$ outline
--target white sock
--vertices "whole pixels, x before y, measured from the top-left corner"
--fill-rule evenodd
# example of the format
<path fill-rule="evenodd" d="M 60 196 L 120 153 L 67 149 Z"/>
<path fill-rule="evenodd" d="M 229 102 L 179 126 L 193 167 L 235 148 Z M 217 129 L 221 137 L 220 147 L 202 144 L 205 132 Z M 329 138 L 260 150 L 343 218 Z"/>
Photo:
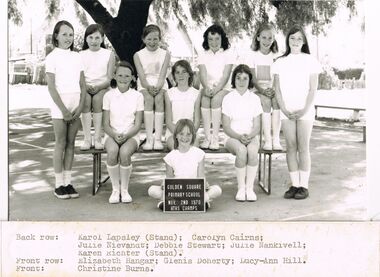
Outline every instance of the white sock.
<path fill-rule="evenodd" d="M 153 132 L 154 116 L 153 111 L 144 111 L 144 124 L 146 133 L 147 141 L 152 141 L 153 136 Z"/>
<path fill-rule="evenodd" d="M 221 113 L 221 108 L 214 108 L 216 109 L 211 109 L 211 118 L 212 124 L 213 136 L 214 138 L 218 138 L 219 128 L 220 130 L 221 117 L 222 111 Z"/>
<path fill-rule="evenodd" d="M 203 124 L 205 136 L 208 139 L 210 139 L 211 131 L 210 129 L 211 125 L 211 109 L 202 107 L 201 110 Z"/>
<path fill-rule="evenodd" d="M 64 183 L 63 172 L 59 172 L 61 173 L 54 173 L 55 175 L 55 188 L 59 188 L 60 186 L 64 186 Z"/>
<path fill-rule="evenodd" d="M 154 120 L 155 136 L 155 140 L 157 141 L 161 141 L 162 131 L 163 130 L 164 114 L 163 112 L 155 112 L 154 115 Z"/>
<path fill-rule="evenodd" d="M 258 167 L 257 165 L 255 166 L 253 166 L 247 165 L 246 172 L 246 185 L 247 189 L 250 188 L 252 188 L 253 190 L 254 182 L 255 180 Z"/>
<path fill-rule="evenodd" d="M 101 112 L 99 113 L 93 113 L 94 131 L 95 131 L 94 136 L 95 140 L 99 140 L 101 139 L 102 123 L 102 114 Z"/>
<path fill-rule="evenodd" d="M 129 182 L 132 169 L 132 164 L 130 165 L 125 167 L 120 165 L 120 176 L 121 186 L 121 190 L 126 191 L 128 191 Z"/>
<path fill-rule="evenodd" d="M 243 188 L 245 188 L 246 184 L 245 185 L 246 173 L 246 167 L 239 168 L 235 166 L 236 174 L 237 177 L 238 189 Z"/>
<path fill-rule="evenodd" d="M 268 143 L 272 144 L 271 126 L 271 113 L 267 113 L 265 112 L 263 113 L 262 114 L 262 122 L 264 135 L 264 139 L 265 143 Z"/>
<path fill-rule="evenodd" d="M 113 191 L 117 191 L 120 192 L 120 173 L 119 164 L 113 166 L 109 166 L 107 163 L 107 170 L 109 174 L 111 180 L 112 186 Z"/>
<path fill-rule="evenodd" d="M 88 113 L 82 113 L 81 116 L 82 127 L 84 136 L 84 140 L 86 141 L 90 141 L 91 143 L 91 112 L 86 112 Z"/>
<path fill-rule="evenodd" d="M 71 172 L 72 174 L 71 170 L 64 170 L 63 172 L 63 176 L 64 186 L 66 186 L 70 184 L 71 184 Z"/>
<path fill-rule="evenodd" d="M 310 169 L 309 171 L 299 171 L 300 179 L 300 186 L 305 188 L 308 189 L 310 173 Z"/>
<path fill-rule="evenodd" d="M 272 115 L 272 124 L 273 140 L 276 142 L 280 142 L 280 135 L 281 125 L 280 114 L 280 110 L 273 110 Z"/>
<path fill-rule="evenodd" d="M 292 171 L 294 172 L 289 172 L 290 177 L 292 184 L 292 186 L 297 187 L 297 188 L 300 187 L 300 176 L 299 171 Z"/>

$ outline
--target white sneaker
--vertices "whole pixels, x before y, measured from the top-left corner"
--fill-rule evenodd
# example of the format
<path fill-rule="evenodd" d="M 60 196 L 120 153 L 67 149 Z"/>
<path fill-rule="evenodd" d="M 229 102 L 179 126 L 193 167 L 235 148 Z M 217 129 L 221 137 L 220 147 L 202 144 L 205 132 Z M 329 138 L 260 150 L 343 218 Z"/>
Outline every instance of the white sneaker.
<path fill-rule="evenodd" d="M 121 193 L 121 202 L 124 203 L 128 203 L 132 202 L 132 198 L 130 194 L 129 194 L 127 190 L 122 190 Z"/>
<path fill-rule="evenodd" d="M 246 200 L 249 201 L 256 201 L 257 199 L 257 197 L 254 191 L 252 190 L 254 189 L 247 189 L 246 192 Z"/>
<path fill-rule="evenodd" d="M 272 142 L 270 141 L 265 141 L 265 143 L 263 147 L 264 151 L 265 150 L 271 151 L 272 149 Z"/>
<path fill-rule="evenodd" d="M 212 185 L 207 191 L 206 193 L 208 194 L 209 198 L 213 199 L 219 197 L 222 193 L 222 188 L 221 190 L 220 186 L 216 185 Z"/>
<path fill-rule="evenodd" d="M 120 192 L 118 191 L 112 191 L 112 193 L 109 199 L 109 203 L 111 204 L 115 204 L 120 202 Z"/>
<path fill-rule="evenodd" d="M 235 197 L 235 200 L 238 201 L 245 201 L 246 199 L 246 195 L 245 188 L 239 188 L 237 193 Z"/>
<path fill-rule="evenodd" d="M 154 144 L 153 149 L 156 150 L 163 150 L 164 148 L 164 147 L 161 141 L 159 140 L 154 140 Z"/>
<path fill-rule="evenodd" d="M 219 148 L 219 144 L 218 139 L 217 137 L 213 137 L 210 144 L 209 149 L 214 150 L 218 150 Z"/>
<path fill-rule="evenodd" d="M 148 140 L 147 138 L 147 140 L 143 146 L 143 150 L 152 150 L 153 148 L 153 140 Z"/>
<path fill-rule="evenodd" d="M 273 140 L 273 150 L 281 151 L 283 149 L 279 141 L 280 140 Z"/>
<path fill-rule="evenodd" d="M 102 143 L 101 138 L 97 139 L 95 139 L 94 144 L 95 149 L 100 150 L 104 149 L 104 145 Z"/>
<path fill-rule="evenodd" d="M 203 141 L 200 145 L 200 148 L 207 149 L 208 149 L 210 145 L 210 141 L 206 136 Z"/>
<path fill-rule="evenodd" d="M 89 150 L 91 147 L 91 141 L 86 140 L 85 139 L 80 147 L 80 150 L 84 150 L 82 151 Z"/>

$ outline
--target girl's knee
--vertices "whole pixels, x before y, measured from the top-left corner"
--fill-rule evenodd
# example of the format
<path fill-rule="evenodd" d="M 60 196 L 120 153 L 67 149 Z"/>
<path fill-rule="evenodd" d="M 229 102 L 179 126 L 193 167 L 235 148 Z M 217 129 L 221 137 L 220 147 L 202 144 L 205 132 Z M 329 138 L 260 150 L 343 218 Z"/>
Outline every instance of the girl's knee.
<path fill-rule="evenodd" d="M 262 107 L 264 112 L 268 113 L 272 111 L 271 110 L 272 102 L 270 98 L 266 97 L 264 97 L 264 96 L 260 98 Z"/>
<path fill-rule="evenodd" d="M 211 103 L 210 98 L 208 97 L 202 96 L 201 101 L 201 103 L 202 107 L 209 108 Z"/>
<path fill-rule="evenodd" d="M 246 147 L 242 145 L 243 146 L 238 147 L 238 149 L 236 151 L 236 159 L 240 162 L 245 163 L 247 162 L 248 154 L 247 149 Z"/>
<path fill-rule="evenodd" d="M 221 107 L 222 103 L 224 97 L 223 97 L 222 93 L 218 93 L 220 94 L 217 94 L 211 98 L 211 105 L 213 108 L 217 108 Z"/>

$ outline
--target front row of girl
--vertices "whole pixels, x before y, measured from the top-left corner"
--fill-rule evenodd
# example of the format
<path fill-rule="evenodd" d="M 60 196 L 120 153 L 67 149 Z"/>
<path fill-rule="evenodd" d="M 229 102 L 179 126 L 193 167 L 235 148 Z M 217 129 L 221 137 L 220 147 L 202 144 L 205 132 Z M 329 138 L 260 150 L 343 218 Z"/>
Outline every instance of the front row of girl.
<path fill-rule="evenodd" d="M 144 100 L 152 93 L 156 96 L 162 93 L 165 100 L 167 127 L 166 137 L 168 146 L 171 151 L 165 158 L 167 177 L 204 177 L 204 152 L 198 148 L 197 130 L 199 129 L 201 98 L 205 96 L 192 87 L 193 73 L 188 62 L 179 60 L 173 67 L 171 71 L 177 86 L 169 90 L 161 90 L 161 84 L 157 87 L 147 87 L 147 91 L 140 92 L 134 89 L 136 80 L 132 65 L 121 61 L 116 67 L 114 77 L 116 84 L 114 88 L 105 92 L 103 88 L 112 75 L 110 71 L 114 64 L 114 57 L 109 53 L 104 52 L 102 66 L 89 74 L 80 61 L 92 61 L 93 52 L 83 53 L 83 59 L 79 59 L 78 54 L 70 50 L 73 45 L 73 26 L 64 20 L 55 25 L 53 36 L 53 42 L 56 47 L 46 60 L 46 66 L 48 89 L 53 101 L 51 111 L 56 141 L 53 158 L 56 183 L 55 195 L 61 199 L 74 198 L 79 196 L 71 183 L 71 173 L 74 151 L 75 137 L 80 124 L 79 119 L 81 112 L 84 111 L 84 124 L 90 119 L 84 106 L 96 97 L 88 98 L 86 94 L 104 96 L 102 107 L 103 126 L 106 134 L 105 145 L 107 152 L 107 168 L 112 184 L 112 193 L 109 199 L 110 203 L 131 202 L 132 198 L 128 191 L 130 175 L 132 170 L 131 157 L 140 145 L 139 133 L 144 115 Z M 318 75 L 321 70 L 319 63 L 311 56 L 304 30 L 296 27 L 289 32 L 286 38 L 286 52 L 270 67 L 274 78 L 274 95 L 280 109 L 282 122 L 287 148 L 287 163 L 292 185 L 285 194 L 285 198 L 303 199 L 308 197 L 308 184 L 310 172 L 310 158 L 309 145 L 314 115 L 313 107 Z M 235 197 L 236 201 L 253 201 L 257 199 L 253 189 L 258 163 L 259 142 L 257 136 L 260 131 L 260 116 L 263 112 L 259 97 L 251 90 L 257 84 L 254 71 L 249 66 L 242 64 L 236 67 L 232 74 L 232 90 L 223 97 L 221 106 L 223 129 L 228 137 L 225 142 L 226 149 L 236 156 L 235 165 L 238 189 Z M 91 51 L 98 52 L 102 34 L 96 27 L 93 32 L 89 32 L 85 39 Z M 156 42 L 160 35 L 153 31 L 145 36 L 145 46 L 157 51 Z M 222 190 L 217 186 L 207 186 L 206 201 L 219 196 Z M 147 193 L 154 198 L 162 199 L 162 186 L 152 186 Z M 152 137 L 148 137 L 148 146 L 157 149 L 162 147 Z M 144 58 L 140 54 L 136 59 L 137 69 L 144 66 Z M 96 133 L 95 148 L 103 148 Z M 259 36 L 258 41 L 266 41 L 265 34 Z M 88 133 L 83 148 L 88 147 Z M 98 108 L 94 102 L 94 112 L 98 113 Z M 273 140 L 273 149 L 277 144 Z M 94 113 L 94 120 L 98 121 Z M 153 33 L 155 37 L 149 37 Z"/>

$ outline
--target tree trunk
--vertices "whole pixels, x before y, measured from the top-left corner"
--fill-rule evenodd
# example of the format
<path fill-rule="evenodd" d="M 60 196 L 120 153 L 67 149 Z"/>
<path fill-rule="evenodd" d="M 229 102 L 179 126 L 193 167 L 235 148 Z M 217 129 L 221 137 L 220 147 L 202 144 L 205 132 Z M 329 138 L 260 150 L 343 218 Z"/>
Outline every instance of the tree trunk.
<path fill-rule="evenodd" d="M 116 17 L 112 17 L 104 6 L 97 0 L 76 0 L 77 3 L 82 6 L 85 11 L 92 17 L 95 22 L 103 26 L 106 35 L 116 52 L 120 60 L 125 60 L 133 64 L 133 54 L 140 49 L 142 43 L 141 39 L 142 31 L 147 21 L 150 5 L 153 0 L 121 0 L 118 13 Z"/>

